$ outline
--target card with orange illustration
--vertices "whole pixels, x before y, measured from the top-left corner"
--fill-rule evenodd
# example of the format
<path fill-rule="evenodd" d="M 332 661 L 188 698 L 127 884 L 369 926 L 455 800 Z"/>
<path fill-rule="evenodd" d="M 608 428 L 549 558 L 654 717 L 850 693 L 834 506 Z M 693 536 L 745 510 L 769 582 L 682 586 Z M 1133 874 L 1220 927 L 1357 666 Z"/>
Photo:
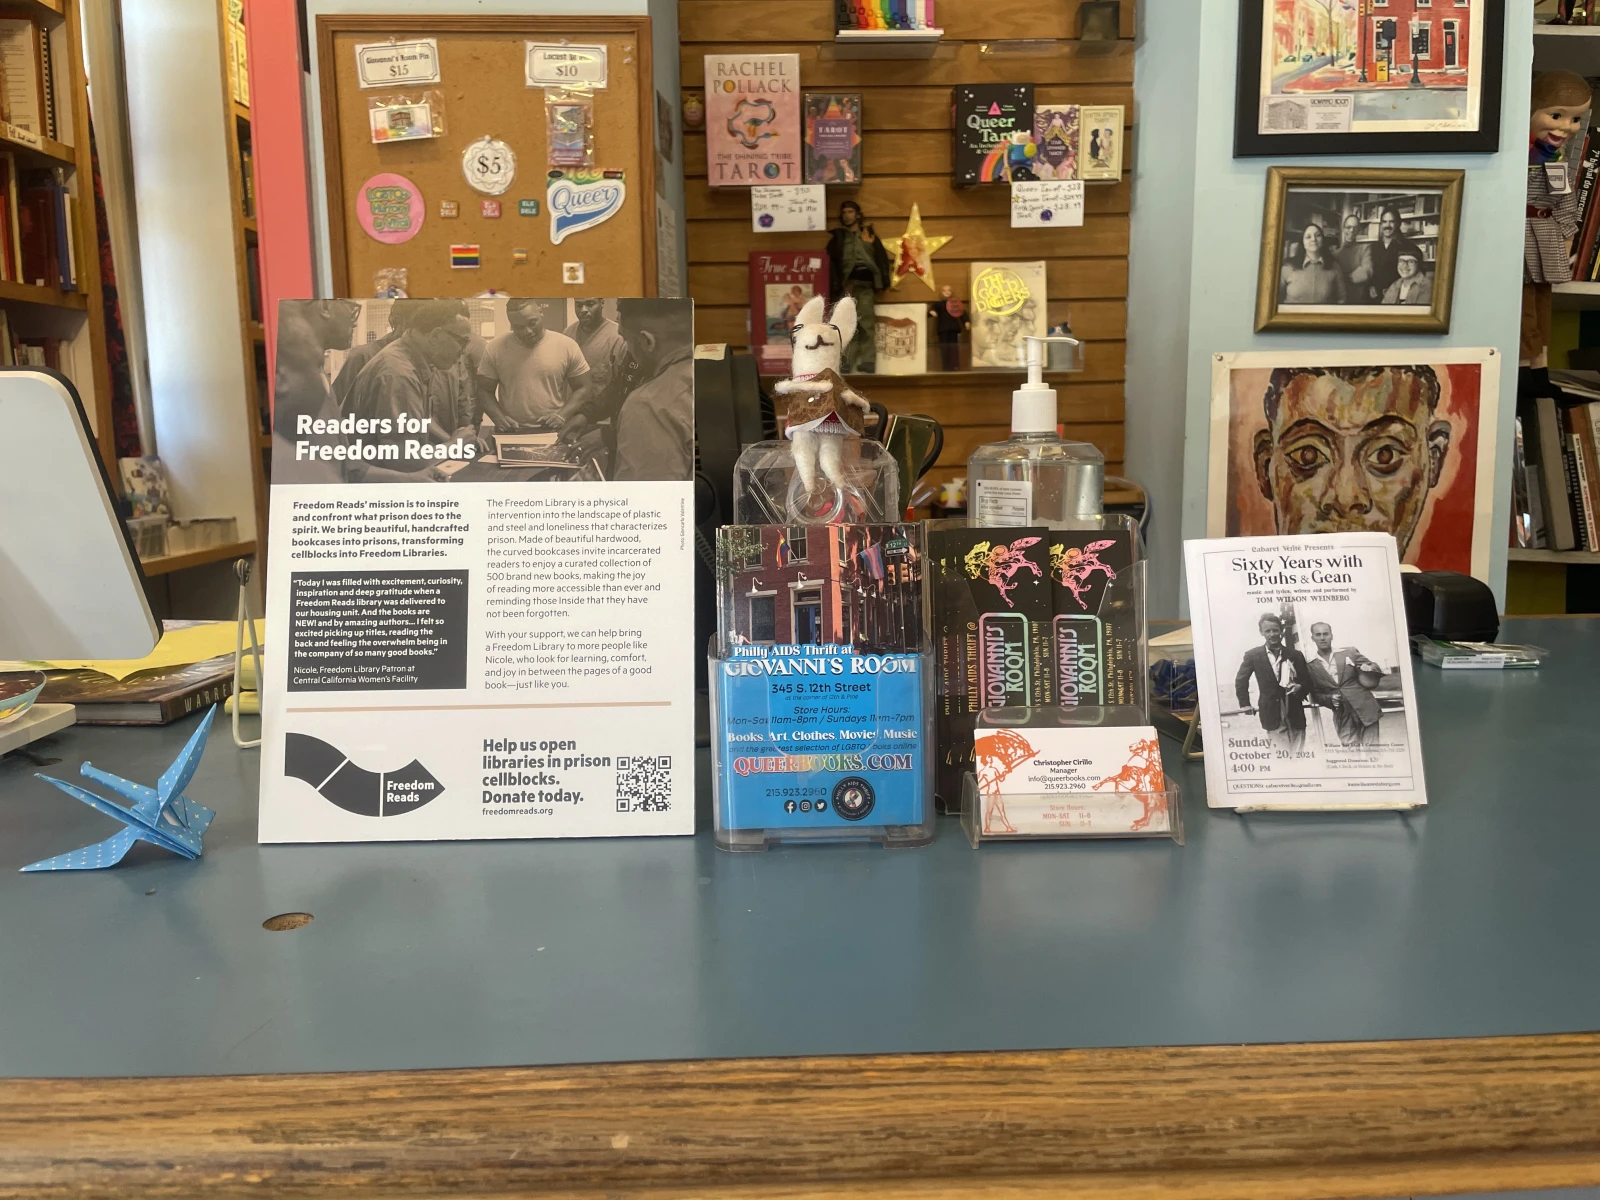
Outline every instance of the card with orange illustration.
<path fill-rule="evenodd" d="M 1166 781 L 1156 729 L 1146 725 L 1051 727 L 1036 722 L 1023 727 L 988 726 L 981 715 L 974 735 L 974 774 L 982 801 L 984 834 L 1093 834 L 1161 832 L 1167 829 Z"/>

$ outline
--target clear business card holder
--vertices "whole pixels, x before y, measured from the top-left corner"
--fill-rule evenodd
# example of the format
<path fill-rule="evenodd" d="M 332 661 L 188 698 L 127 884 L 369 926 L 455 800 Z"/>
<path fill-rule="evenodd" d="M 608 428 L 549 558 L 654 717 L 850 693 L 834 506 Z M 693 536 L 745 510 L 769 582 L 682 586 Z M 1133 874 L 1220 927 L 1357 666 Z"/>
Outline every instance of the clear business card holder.
<path fill-rule="evenodd" d="M 974 849 L 993 841 L 1129 838 L 1162 838 L 1184 843 L 1180 788 L 1164 770 L 1158 735 L 1130 735 L 1125 759 L 1084 791 L 1034 793 L 1008 790 L 1005 781 L 1038 753 L 1030 732 L 1048 729 L 1056 753 L 1072 740 L 1061 732 L 1150 727 L 1150 698 L 1146 612 L 1146 561 L 1140 558 L 1108 580 L 1091 612 L 1058 614 L 1049 641 L 1054 705 L 981 709 L 975 716 L 971 754 L 962 779 L 960 810 L 962 827 Z M 1123 518 L 1107 517 L 1105 528 L 1123 528 Z"/>
<path fill-rule="evenodd" d="M 988 842 L 1074 839 L 1163 838 L 1184 844 L 1180 787 L 1164 773 L 1157 736 L 1135 742 L 1122 769 L 1100 779 L 1091 790 L 1043 793 L 1009 792 L 1004 780 L 1031 757 L 1030 730 L 1091 729 L 1146 726 L 1144 710 L 1131 706 L 1084 708 L 1053 707 L 997 709 L 980 712 L 974 739 L 974 770 L 964 774 L 960 815 L 963 829 L 974 849 Z"/>

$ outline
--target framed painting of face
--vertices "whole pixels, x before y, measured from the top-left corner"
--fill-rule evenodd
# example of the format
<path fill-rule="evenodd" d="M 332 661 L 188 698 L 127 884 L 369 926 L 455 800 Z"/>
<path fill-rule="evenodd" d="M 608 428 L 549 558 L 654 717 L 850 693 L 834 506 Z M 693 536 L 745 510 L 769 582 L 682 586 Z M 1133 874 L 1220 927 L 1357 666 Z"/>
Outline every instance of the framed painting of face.
<path fill-rule="evenodd" d="M 1494 447 L 1501 361 L 1496 349 L 1435 349 L 1400 351 L 1271 352 L 1214 355 L 1206 536 L 1221 537 L 1385 531 L 1396 537 L 1401 561 L 1426 570 L 1454 570 L 1487 580 L 1492 529 Z"/>
<path fill-rule="evenodd" d="M 1498 149 L 1505 0 L 1240 0 L 1240 33 L 1234 156 L 1493 152 Z"/>
<path fill-rule="evenodd" d="M 1460 170 L 1414 170 L 1272 167 L 1268 171 L 1257 300 L 1256 330 L 1303 329 L 1443 333 L 1449 330 L 1464 172 Z"/>

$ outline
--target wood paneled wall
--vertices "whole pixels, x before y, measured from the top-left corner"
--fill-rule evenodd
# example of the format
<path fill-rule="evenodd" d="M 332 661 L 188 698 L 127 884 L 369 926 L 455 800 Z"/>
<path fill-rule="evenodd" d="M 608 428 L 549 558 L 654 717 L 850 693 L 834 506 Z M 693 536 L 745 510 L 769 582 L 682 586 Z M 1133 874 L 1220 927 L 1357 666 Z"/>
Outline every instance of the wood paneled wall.
<path fill-rule="evenodd" d="M 1126 134 L 1122 181 L 1088 185 L 1083 228 L 1016 231 L 1009 226 L 1009 189 L 1002 184 L 957 191 L 951 183 L 950 89 L 962 83 L 1034 83 L 1037 103 L 1121 104 L 1132 118 L 1134 0 L 1122 0 L 1120 42 L 1077 42 L 1079 0 L 937 0 L 937 18 L 946 36 L 931 60 L 839 60 L 833 55 L 833 0 L 679 0 L 683 88 L 702 88 L 705 53 L 797 52 L 805 90 L 860 90 L 864 95 L 863 183 L 857 188 L 828 188 L 829 213 L 846 197 L 857 200 L 882 237 L 900 235 L 915 201 L 929 233 L 954 237 L 934 258 L 935 278 L 967 297 L 970 261 L 986 259 L 1047 260 L 1051 324 L 1069 316 L 1074 333 L 1088 342 L 1084 373 L 1055 377 L 1068 435 L 1097 443 L 1115 473 L 1122 463 L 1131 150 Z M 748 253 L 758 249 L 822 249 L 824 235 L 754 233 L 746 189 L 708 187 L 704 133 L 685 133 L 689 290 L 697 305 L 697 341 L 748 345 Z M 971 448 L 1006 434 L 1016 373 L 983 372 L 909 377 L 863 377 L 862 390 L 894 411 L 933 415 L 946 427 L 946 448 L 930 479 L 962 475 Z M 880 302 L 928 302 L 936 294 L 909 278 L 895 291 L 880 293 Z"/>

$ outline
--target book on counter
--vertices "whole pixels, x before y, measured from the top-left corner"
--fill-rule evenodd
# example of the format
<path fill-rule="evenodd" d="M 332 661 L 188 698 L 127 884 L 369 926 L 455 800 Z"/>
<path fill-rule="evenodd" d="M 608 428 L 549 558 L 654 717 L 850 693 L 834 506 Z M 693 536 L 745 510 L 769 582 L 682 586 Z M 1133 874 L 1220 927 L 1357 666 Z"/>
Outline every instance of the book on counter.
<path fill-rule="evenodd" d="M 233 691 L 233 655 L 227 654 L 185 665 L 167 666 L 138 672 L 120 680 L 96 670 L 84 669 L 51 672 L 39 702 L 76 705 L 78 725 L 163 725 L 226 699 Z"/>

